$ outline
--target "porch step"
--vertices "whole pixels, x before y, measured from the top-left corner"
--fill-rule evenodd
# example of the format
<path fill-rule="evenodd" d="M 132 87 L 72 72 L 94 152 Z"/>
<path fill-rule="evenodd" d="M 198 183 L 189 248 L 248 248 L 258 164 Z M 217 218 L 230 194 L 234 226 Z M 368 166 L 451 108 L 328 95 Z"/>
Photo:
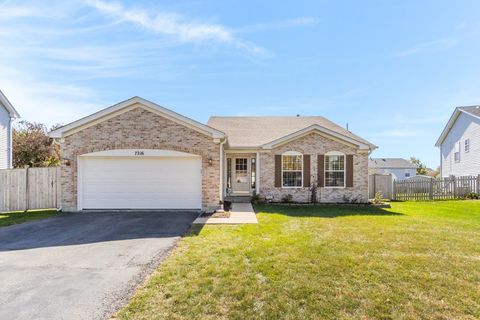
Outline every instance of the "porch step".
<path fill-rule="evenodd" d="M 250 203 L 252 198 L 251 196 L 227 196 L 226 198 L 225 196 L 225 201 L 230 201 L 233 203 Z"/>

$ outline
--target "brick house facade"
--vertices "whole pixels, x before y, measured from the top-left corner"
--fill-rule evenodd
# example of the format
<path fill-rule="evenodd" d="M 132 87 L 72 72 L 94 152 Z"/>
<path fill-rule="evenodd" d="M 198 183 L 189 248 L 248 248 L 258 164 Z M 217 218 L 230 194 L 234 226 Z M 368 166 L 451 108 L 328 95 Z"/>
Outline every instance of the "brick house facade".
<path fill-rule="evenodd" d="M 201 207 L 197 209 L 210 210 L 219 208 L 221 201 L 235 188 L 246 183 L 248 186 L 242 195 L 251 196 L 254 192 L 265 198 L 280 202 L 285 195 L 291 195 L 294 202 L 309 202 L 311 195 L 311 189 L 307 184 L 316 183 L 319 176 L 319 157 L 332 151 L 343 153 L 351 160 L 349 172 L 349 185 L 342 188 L 319 188 L 318 197 L 319 202 L 368 202 L 368 152 L 374 145 L 366 145 L 364 139 L 357 143 L 356 136 L 341 132 L 337 135 L 318 127 L 273 146 L 261 145 L 245 148 L 235 145 L 235 133 L 228 133 L 229 129 L 218 126 L 201 124 L 141 98 L 135 97 L 51 132 L 51 136 L 61 143 L 62 163 L 62 209 L 66 211 L 83 210 L 79 202 L 85 181 L 79 178 L 79 174 L 83 174 L 79 165 L 79 158 L 93 153 L 117 150 L 138 150 L 176 152 L 197 157 L 201 168 Z M 286 152 L 296 152 L 305 156 L 304 170 L 308 171 L 301 187 L 287 188 L 278 185 L 275 159 Z M 138 196 L 138 190 L 146 190 L 154 195 L 149 200 L 154 202 L 163 195 L 155 196 L 154 192 L 169 192 L 168 187 L 162 191 L 156 191 L 155 180 L 148 180 L 149 186 L 139 186 L 134 190 L 130 190 L 128 180 L 117 195 L 113 192 L 118 187 L 110 184 L 110 190 L 103 190 L 108 197 L 122 197 Z M 271 139 L 265 134 L 257 134 L 258 138 Z M 327 130 L 335 129 L 330 123 L 326 123 Z M 162 170 L 161 156 L 159 162 L 158 170 Z M 162 209 L 163 205 L 159 199 L 158 209 Z M 169 176 L 175 178 L 175 173 L 169 172 Z M 121 158 L 111 158 L 113 168 L 113 162 Z M 122 170 L 114 174 L 122 175 Z M 117 209 L 136 209 L 123 207 Z M 281 133 L 277 137 L 281 137 L 285 134 Z M 345 135 L 345 141 L 341 138 Z"/>

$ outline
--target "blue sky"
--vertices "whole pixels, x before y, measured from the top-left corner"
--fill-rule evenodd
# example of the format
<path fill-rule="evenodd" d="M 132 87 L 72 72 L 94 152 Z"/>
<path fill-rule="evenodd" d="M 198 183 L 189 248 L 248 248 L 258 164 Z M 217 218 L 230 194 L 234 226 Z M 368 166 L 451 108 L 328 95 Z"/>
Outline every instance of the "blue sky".
<path fill-rule="evenodd" d="M 0 1 L 0 87 L 26 120 L 43 122 L 49 125 L 68 122 L 135 95 L 141 96 L 204 123 L 210 115 L 322 115 L 342 125 L 348 123 L 351 130 L 379 146 L 373 157 L 418 157 L 431 167 L 437 167 L 439 155 L 433 145 L 456 105 L 480 104 L 480 40 L 479 1 L 266 1 L 204 1 L 200 0 L 150 1 Z"/>

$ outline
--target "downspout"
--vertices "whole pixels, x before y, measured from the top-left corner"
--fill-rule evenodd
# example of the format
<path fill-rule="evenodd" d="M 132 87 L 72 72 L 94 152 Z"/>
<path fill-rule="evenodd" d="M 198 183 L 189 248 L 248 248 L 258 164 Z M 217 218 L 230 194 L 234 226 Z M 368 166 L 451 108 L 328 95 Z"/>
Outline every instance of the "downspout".
<path fill-rule="evenodd" d="M 219 190 L 220 200 L 221 201 L 223 202 L 224 198 L 223 195 L 224 188 L 223 184 L 224 178 L 224 145 L 227 141 L 226 137 L 221 143 L 220 141 L 220 186 Z"/>

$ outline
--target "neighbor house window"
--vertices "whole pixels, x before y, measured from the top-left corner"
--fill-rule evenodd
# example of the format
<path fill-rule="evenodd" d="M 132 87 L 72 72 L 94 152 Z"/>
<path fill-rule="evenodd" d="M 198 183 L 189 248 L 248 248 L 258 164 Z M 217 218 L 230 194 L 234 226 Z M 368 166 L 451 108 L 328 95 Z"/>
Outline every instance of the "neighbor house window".
<path fill-rule="evenodd" d="M 325 187 L 345 187 L 345 155 L 337 152 L 330 152 L 325 155 Z"/>
<path fill-rule="evenodd" d="M 466 154 L 467 153 L 470 151 L 470 143 L 469 139 L 466 139 L 464 143 L 465 143 L 465 147 L 464 145 L 465 149 L 464 148 Z"/>
<path fill-rule="evenodd" d="M 455 162 L 459 162 L 460 160 L 460 152 L 461 146 L 460 148 L 461 142 L 459 142 L 455 144 L 455 149 L 454 158 Z"/>
<path fill-rule="evenodd" d="M 405 173 L 405 177 L 410 177 L 410 173 L 406 172 L 408 173 Z"/>
<path fill-rule="evenodd" d="M 302 154 L 295 152 L 287 152 L 282 155 L 282 187 L 302 187 L 303 183 L 303 158 Z"/>

